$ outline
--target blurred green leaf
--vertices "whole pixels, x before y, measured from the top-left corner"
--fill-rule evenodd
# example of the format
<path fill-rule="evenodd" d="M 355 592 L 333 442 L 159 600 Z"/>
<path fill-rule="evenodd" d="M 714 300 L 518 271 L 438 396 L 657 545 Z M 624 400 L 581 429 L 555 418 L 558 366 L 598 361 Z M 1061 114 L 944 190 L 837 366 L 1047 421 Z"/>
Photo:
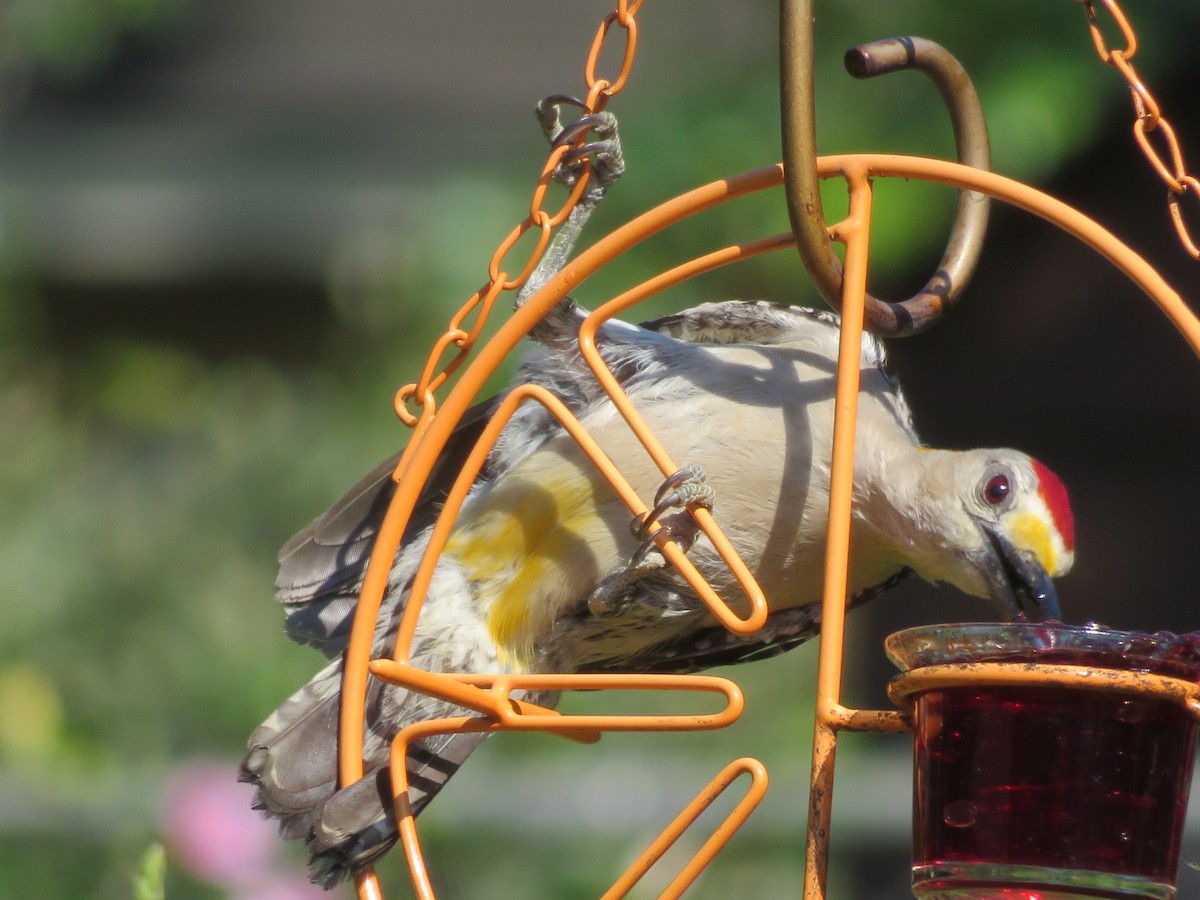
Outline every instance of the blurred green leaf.
<path fill-rule="evenodd" d="M 133 890 L 134 900 L 165 900 L 166 852 L 162 844 L 157 842 L 148 847 L 141 859 L 133 878 Z"/>
<path fill-rule="evenodd" d="M 0 570 L 0 660 L 0 895 L 57 897 L 124 896 L 136 854 L 135 897 L 187 897 L 214 897 L 145 843 L 156 831 L 158 792 L 178 762 L 204 752 L 234 761 L 252 728 L 323 663 L 319 654 L 286 641 L 271 588 L 279 545 L 409 437 L 390 412 L 393 390 L 416 377 L 429 347 L 459 303 L 483 283 L 491 251 L 524 214 L 542 156 L 515 150 L 534 128 L 526 100 L 512 102 L 512 130 L 479 135 L 468 174 L 441 165 L 438 128 L 461 119 L 461 110 L 414 95 L 405 129 L 431 131 L 427 159 L 402 158 L 359 190 L 375 230 L 328 260 L 326 318 L 305 323 L 312 352 L 270 353 L 254 339 L 293 317 L 286 297 L 256 324 L 203 316 L 207 341 L 157 334 L 135 319 L 119 319 L 121 291 L 87 293 L 94 283 L 45 283 L 42 259 L 22 241 L 22 228 L 56 203 L 64 166 L 137 147 L 158 166 L 175 150 L 113 98 L 64 113 L 52 103 L 20 109 L 9 123 L 54 133 L 68 114 L 105 123 L 108 145 L 38 161 L 31 173 L 0 173 Z M 842 1 L 819 5 L 817 70 L 819 150 L 952 154 L 949 124 L 935 91 L 917 75 L 856 82 L 840 71 L 840 55 L 848 44 L 909 30 L 939 40 L 961 57 L 976 80 L 989 118 L 997 170 L 1027 179 L 1046 179 L 1086 150 L 1108 120 L 1131 118 L 1126 88 L 1095 56 L 1078 3 L 965 4 L 948 0 L 895 4 Z M 638 66 L 617 110 L 629 170 L 597 214 L 584 243 L 685 189 L 779 159 L 775 49 L 743 37 L 776 14 L 771 4 L 742 4 L 704 27 L 702 46 L 671 44 L 688 4 L 645 4 Z M 166 52 L 171 23 L 195 9 L 204 25 L 180 51 L 198 55 L 209 92 L 190 125 L 217 187 L 236 192 L 267 177 L 235 171 L 240 151 L 272 132 L 273 85 L 243 82 L 225 69 L 224 40 L 242 40 L 283 72 L 273 29 L 302 32 L 313 54 L 290 61 L 297 72 L 335 79 L 341 61 L 321 57 L 300 6 L 241 3 L 205 6 L 174 0 L 15 0 L 0 7 L 0 62 L 34 78 L 85 88 L 97 81 L 133 38 Z M 705 736 L 610 737 L 586 751 L 553 739 L 507 736 L 490 742 L 452 784 L 465 815 L 513 768 L 564 759 L 573 774 L 561 794 L 547 795 L 540 781 L 521 788 L 533 807 L 567 803 L 601 760 L 648 769 L 663 758 L 708 775 L 734 754 L 759 752 L 776 767 L 804 767 L 811 734 L 812 647 L 736 673 L 751 702 L 737 728 Z M 513 896 L 592 897 L 647 838 L 586 822 L 578 838 L 552 835 L 530 847 L 511 827 L 510 809 L 463 830 L 437 806 L 422 822 L 449 896 L 493 897 L 497 876 L 519 886 Z M 593 304 L 704 249 L 784 230 L 788 220 L 779 197 L 760 196 L 709 212 L 648 241 L 579 287 L 580 302 Z M 880 182 L 872 242 L 874 280 L 907 278 L 915 259 L 937 260 L 953 206 L 953 191 Z M 778 800 L 768 826 L 741 842 L 702 889 L 710 896 L 781 896 L 795 888 L 804 788 Z M 634 314 L 736 295 L 812 302 L 792 253 L 712 273 Z M 1144 38 L 1137 62 L 1158 90 L 1192 48 L 1200 4 L 1130 9 Z M 254 221 L 245 269 L 218 273 L 255 304 L 257 285 L 280 277 L 269 262 L 278 237 Z M 504 105 L 512 88 L 441 47 L 428 64 Z M 287 129 L 273 141 L 288 196 L 330 190 L 295 174 L 287 154 L 322 154 Z M 135 68 L 122 85 L 148 107 L 166 103 L 154 91 L 180 74 L 170 61 L 149 72 Z M 583 51 L 601 12 L 548 2 Z M 100 192 L 169 176 L 102 169 L 81 183 Z M 262 121 L 225 110 L 225 91 L 261 89 Z M 336 115 L 333 168 L 365 137 Z M 161 285 L 158 301 L 170 319 L 178 287 L 197 274 L 182 264 Z M 832 219 L 845 206 L 843 185 L 831 181 L 824 196 Z M 605 697 L 568 698 L 573 710 L 613 710 Z M 423 35 L 399 34 L 397 55 L 422 45 Z M 389 189 L 404 209 L 393 218 L 377 195 Z M 686 797 L 663 799 L 663 825 Z M 541 77 L 541 48 L 530 48 L 528 67 Z M 463 866 L 462 859 L 488 856 L 494 868 Z M 537 888 L 528 885 L 533 867 L 551 872 Z M 340 235 L 348 225 L 334 217 L 320 225 Z M 121 230 L 128 222 L 101 220 L 92 228 Z M 393 853 L 391 883 L 407 881 Z M 63 313 L 62 293 L 86 298 Z M 863 752 L 848 741 L 840 765 Z M 73 317 L 95 316 L 89 331 Z M 195 208 L 211 215 L 207 194 Z"/>

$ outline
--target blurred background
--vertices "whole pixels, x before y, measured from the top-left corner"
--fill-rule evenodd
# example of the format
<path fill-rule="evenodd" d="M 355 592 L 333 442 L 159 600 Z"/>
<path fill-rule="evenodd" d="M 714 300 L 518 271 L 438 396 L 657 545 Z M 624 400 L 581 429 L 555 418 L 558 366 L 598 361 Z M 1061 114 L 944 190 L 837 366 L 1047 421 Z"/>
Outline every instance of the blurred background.
<path fill-rule="evenodd" d="M 582 60 L 608 3 L 345 0 L 337 4 L 259 0 L 1 0 L 0 5 L 0 642 L 0 897 L 124 897 L 158 877 L 153 845 L 163 841 L 168 898 L 308 898 L 299 848 L 282 849 L 232 781 L 248 733 L 322 661 L 285 640 L 272 592 L 276 548 L 408 437 L 390 411 L 395 388 L 413 379 L 450 315 L 484 281 L 491 252 L 524 213 L 546 150 L 531 108 L 546 93 L 583 93 Z M 933 332 L 893 344 L 892 357 L 926 441 L 940 446 L 1013 445 L 1044 458 L 1071 487 L 1078 526 L 1078 564 L 1059 588 L 1067 618 L 1143 630 L 1195 631 L 1196 510 L 1200 502 L 1198 367 L 1168 322 L 1100 257 L 1028 215 L 997 208 L 982 265 L 959 310 Z M 693 891 L 698 898 L 800 894 L 815 645 L 735 673 L 749 697 L 746 717 L 724 733 L 659 737 L 614 736 L 586 749 L 547 737 L 509 735 L 487 743 L 421 820 L 436 885 L 446 897 L 594 898 L 728 759 L 757 754 L 773 772 L 768 799 Z M 1135 146 L 1128 90 L 1096 57 L 1079 3 L 825 0 L 816 7 L 819 150 L 953 155 L 949 124 L 934 89 L 916 74 L 855 83 L 840 68 L 848 45 L 904 32 L 934 38 L 956 53 L 974 78 L 990 122 L 995 169 L 1044 188 L 1097 218 L 1149 259 L 1185 297 L 1198 295 L 1200 268 L 1180 250 L 1166 211 L 1165 190 Z M 691 186 L 774 162 L 779 156 L 775 5 L 652 0 L 639 13 L 640 47 L 630 86 L 614 100 L 629 169 L 593 221 L 587 241 Z M 841 742 L 831 898 L 865 900 L 908 895 L 910 747 L 904 738 L 849 736 Z M 872 289 L 896 299 L 923 285 L 940 255 L 954 204 L 953 192 L 913 184 L 880 183 L 872 245 Z M 1194 172 L 1200 163 L 1194 43 L 1200 6 L 1188 0 L 1126 3 L 1142 44 L 1135 61 L 1173 123 Z M 847 702 L 886 705 L 883 636 L 907 624 L 987 618 L 983 603 L 912 581 L 851 616 Z M 657 238 L 581 287 L 586 306 L 707 248 L 787 228 L 782 194 L 729 205 Z M 707 276 L 646 313 L 734 295 L 816 303 L 793 253 Z M 1200 892 L 1200 826 L 1194 823 L 1184 847 L 1181 897 Z M 407 876 L 395 858 L 381 868 L 390 896 L 408 896 Z M 612 700 L 570 697 L 568 709 L 613 709 Z M 668 865 L 640 894 L 651 897 L 672 876 Z M 845 207 L 840 184 L 830 186 L 830 216 Z"/>

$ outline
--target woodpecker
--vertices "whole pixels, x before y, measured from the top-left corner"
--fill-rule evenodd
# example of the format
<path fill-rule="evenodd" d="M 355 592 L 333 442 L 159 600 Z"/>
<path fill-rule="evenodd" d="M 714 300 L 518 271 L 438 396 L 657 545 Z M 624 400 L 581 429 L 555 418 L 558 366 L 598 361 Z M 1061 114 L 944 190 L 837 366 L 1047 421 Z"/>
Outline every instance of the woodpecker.
<path fill-rule="evenodd" d="M 631 528 L 628 510 L 574 442 L 539 404 L 526 404 L 506 427 L 459 514 L 435 571 L 412 645 L 412 665 L 441 672 L 687 672 L 771 655 L 796 646 L 819 630 L 839 331 L 836 315 L 758 301 L 709 303 L 637 326 L 613 320 L 600 327 L 596 346 L 656 436 L 687 469 L 666 483 L 581 359 L 576 330 L 585 312 L 567 300 L 530 333 L 536 341 L 514 380 L 542 384 L 559 395 L 643 497 L 666 497 L 660 519 L 719 593 L 736 606 L 741 591 L 705 536 L 695 530 L 687 505 L 707 505 L 765 592 L 770 612 L 764 629 L 746 638 L 725 631 L 674 569 Z M 939 450 L 921 445 L 878 338 L 863 335 L 847 602 L 860 604 L 912 572 L 930 582 L 948 582 L 967 594 L 992 599 L 1000 616 L 1059 617 L 1052 579 L 1069 571 L 1074 557 L 1073 520 L 1064 485 L 1044 464 L 1011 449 Z M 282 548 L 277 588 L 290 638 L 319 647 L 333 661 L 252 733 L 241 776 L 258 787 L 256 805 L 280 820 L 283 835 L 308 841 L 314 880 L 328 887 L 385 852 L 397 839 L 387 764 L 390 739 L 407 723 L 464 712 L 456 706 L 372 680 L 368 693 L 364 780 L 338 790 L 336 728 L 343 652 L 370 548 L 394 487 L 388 460 Z M 498 401 L 474 408 L 458 427 L 425 489 L 394 561 L 375 637 L 376 655 L 389 654 L 411 581 L 445 490 Z M 419 813 L 484 737 L 461 733 L 419 741 L 408 755 L 410 805 Z M 552 706 L 557 698 L 543 694 L 528 699 Z"/>

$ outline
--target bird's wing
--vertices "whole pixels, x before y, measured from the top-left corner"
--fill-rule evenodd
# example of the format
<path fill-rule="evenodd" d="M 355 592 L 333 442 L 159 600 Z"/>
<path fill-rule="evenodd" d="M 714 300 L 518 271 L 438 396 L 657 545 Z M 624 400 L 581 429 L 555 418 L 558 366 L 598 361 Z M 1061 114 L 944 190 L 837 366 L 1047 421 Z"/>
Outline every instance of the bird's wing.
<path fill-rule="evenodd" d="M 840 319 L 835 313 L 762 300 L 729 300 L 708 303 L 642 323 L 640 327 L 692 343 L 715 344 L 746 343 L 768 345 L 793 342 L 799 336 L 838 330 Z"/>
<path fill-rule="evenodd" d="M 332 658 L 344 650 L 370 553 L 396 488 L 392 475 L 399 459 L 398 453 L 375 468 L 331 507 L 293 537 L 280 549 L 275 598 L 286 606 L 285 633 L 299 643 L 315 646 Z M 529 352 L 514 381 L 538 383 L 553 389 L 576 413 L 595 399 L 600 389 L 566 340 L 576 335 L 585 313 L 567 299 L 547 317 L 547 324 L 533 333 L 540 345 Z M 404 549 L 432 524 L 462 466 L 503 397 L 503 393 L 471 408 L 454 429 L 424 486 L 399 544 Z M 561 430 L 551 415 L 537 403 L 527 403 L 514 415 L 476 481 L 489 481 Z M 623 323 L 620 328 L 637 331 Z"/>
<path fill-rule="evenodd" d="M 397 486 L 391 476 L 399 460 L 399 453 L 377 466 L 331 507 L 294 536 L 280 549 L 275 598 L 286 606 L 285 631 L 292 640 L 317 647 L 332 658 L 344 650 L 370 553 Z M 555 392 L 576 414 L 600 397 L 601 388 L 577 356 L 578 327 L 587 313 L 567 299 L 548 315 L 543 326 L 532 333 L 538 345 L 528 352 L 514 381 L 541 384 Z M 403 549 L 432 524 L 462 466 L 503 397 L 503 393 L 471 408 L 457 425 L 425 483 L 399 544 Z M 527 403 L 514 415 L 476 481 L 489 481 L 561 431 L 555 419 L 539 404 Z M 605 332 L 618 345 L 636 333 L 649 334 L 625 323 L 613 323 Z"/>
<path fill-rule="evenodd" d="M 287 607 L 286 633 L 298 642 L 315 646 L 331 657 L 344 650 L 355 605 L 360 592 L 369 555 L 396 488 L 392 475 L 399 458 L 398 453 L 375 468 L 330 508 L 293 537 L 280 550 L 275 597 Z M 401 547 L 432 523 L 461 467 L 493 413 L 501 397 L 495 397 L 468 410 L 451 435 L 420 494 L 401 541 Z"/>
<path fill-rule="evenodd" d="M 815 343 L 826 348 L 825 356 L 836 361 L 840 317 L 834 312 L 759 300 L 730 300 L 702 304 L 686 310 L 642 323 L 642 328 L 691 343 L 708 344 L 747 344 L 770 345 Z M 863 332 L 861 344 L 861 364 L 864 371 L 877 371 L 887 387 L 888 398 L 896 418 L 912 439 L 917 442 L 910 408 L 897 382 L 888 369 L 885 346 L 877 336 Z"/>

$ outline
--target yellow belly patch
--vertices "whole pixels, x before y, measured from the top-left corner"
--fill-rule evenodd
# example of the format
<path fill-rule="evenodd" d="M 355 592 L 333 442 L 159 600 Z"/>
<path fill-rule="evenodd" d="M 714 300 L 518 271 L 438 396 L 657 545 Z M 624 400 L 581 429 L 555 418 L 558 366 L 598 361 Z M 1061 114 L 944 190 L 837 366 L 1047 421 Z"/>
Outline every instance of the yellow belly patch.
<path fill-rule="evenodd" d="M 598 527 L 604 529 L 595 504 L 600 476 L 588 477 L 573 467 L 567 471 L 541 472 L 536 480 L 510 477 L 491 491 L 469 521 L 452 532 L 444 551 L 456 559 L 476 587 L 476 597 L 487 617 L 488 630 L 499 651 L 502 662 L 517 669 L 529 666 L 536 640 L 554 623 L 560 604 L 571 600 L 597 579 L 599 566 L 591 543 Z"/>

